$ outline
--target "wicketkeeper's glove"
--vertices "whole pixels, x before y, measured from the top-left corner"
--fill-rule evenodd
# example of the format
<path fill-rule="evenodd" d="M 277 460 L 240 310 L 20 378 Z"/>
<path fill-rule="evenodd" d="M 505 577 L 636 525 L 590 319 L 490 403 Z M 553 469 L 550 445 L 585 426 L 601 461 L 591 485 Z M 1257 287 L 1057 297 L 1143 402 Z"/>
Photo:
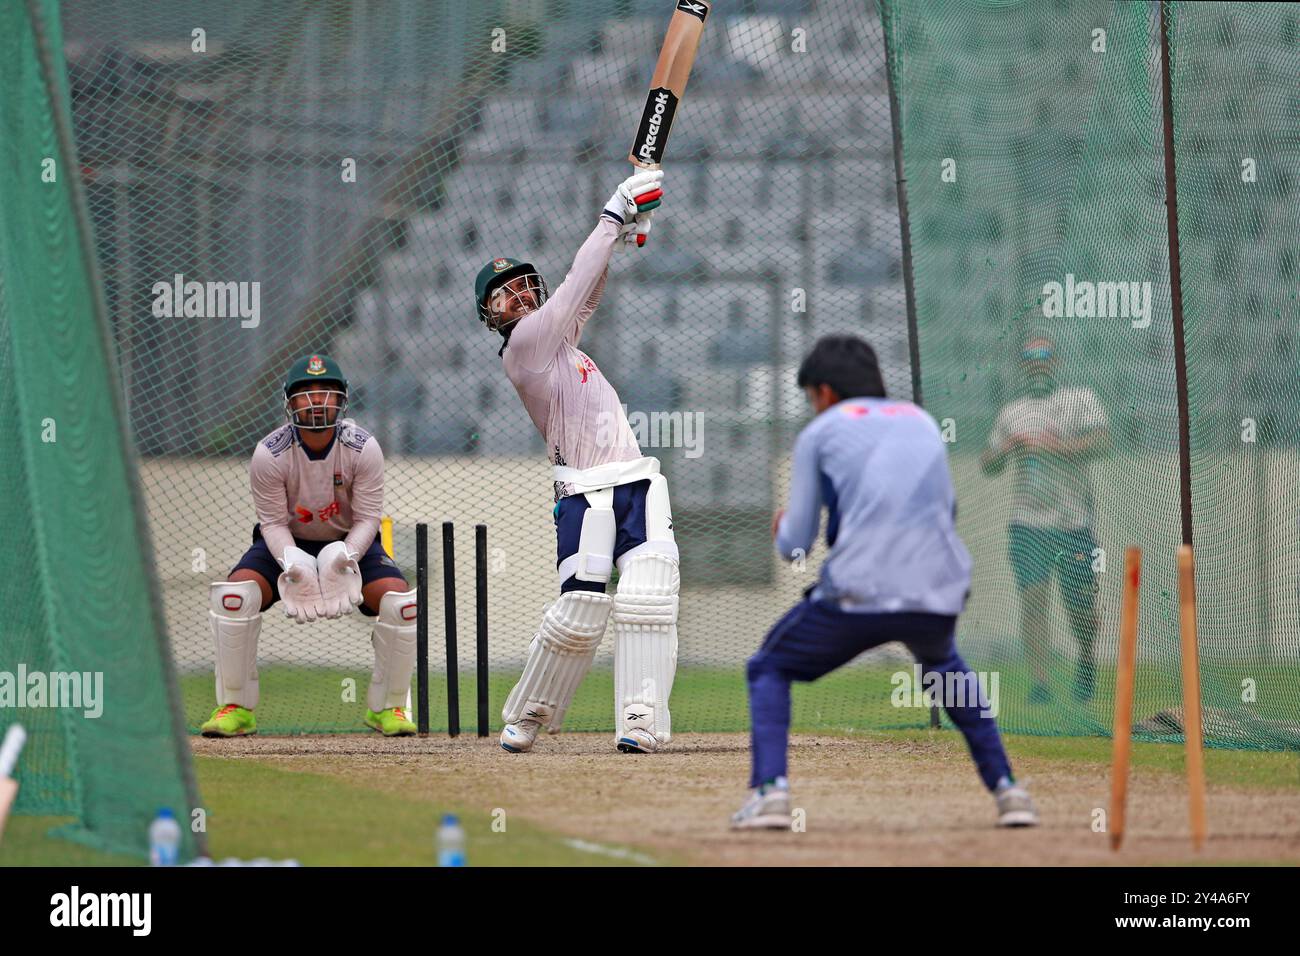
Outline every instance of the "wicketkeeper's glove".
<path fill-rule="evenodd" d="M 294 618 L 300 623 L 311 622 L 322 616 L 321 595 L 316 558 L 296 546 L 285 549 L 281 563 L 284 569 L 277 582 L 286 616 Z"/>
<path fill-rule="evenodd" d="M 345 541 L 340 540 L 326 545 L 320 552 L 316 560 L 320 587 L 322 616 L 329 618 L 336 618 L 349 613 L 362 601 L 362 583 L 357 552 L 349 551 Z"/>

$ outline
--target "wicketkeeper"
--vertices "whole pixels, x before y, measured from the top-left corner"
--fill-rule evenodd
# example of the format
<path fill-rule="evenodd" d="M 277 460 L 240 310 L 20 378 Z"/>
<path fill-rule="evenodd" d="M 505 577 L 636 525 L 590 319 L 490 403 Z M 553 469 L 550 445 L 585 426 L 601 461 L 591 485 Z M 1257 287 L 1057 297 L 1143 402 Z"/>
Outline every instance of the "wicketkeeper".
<path fill-rule="evenodd" d="M 611 196 L 554 295 L 531 264 L 512 258 L 495 258 L 478 273 L 475 291 L 476 311 L 489 330 L 501 333 L 504 369 L 546 444 L 554 471 L 560 595 L 545 612 L 530 646 L 525 671 L 504 705 L 501 747 L 512 753 L 530 751 L 541 728 L 557 733 L 578 685 L 589 670 L 611 616 L 614 625 L 616 747 L 624 753 L 651 753 L 670 741 L 669 699 L 676 667 L 679 572 L 667 486 L 656 458 L 642 456 L 616 391 L 577 343 L 601 298 L 614 249 L 640 245 L 650 231 L 652 210 L 660 204 L 662 170 L 631 175 Z M 614 596 L 605 591 L 615 566 L 620 574 Z"/>
<path fill-rule="evenodd" d="M 266 436 L 255 448 L 250 469 L 250 481 L 258 522 L 253 529 L 253 543 L 226 580 L 211 584 L 209 620 L 216 653 L 217 708 L 201 729 L 203 736 L 226 737 L 255 733 L 259 690 L 256 659 L 262 612 L 282 600 L 285 614 L 300 623 L 342 617 L 358 605 L 363 615 L 377 618 L 372 635 L 375 663 L 367 698 L 366 724 L 387 736 L 410 735 L 417 729 L 404 711 L 416 658 L 416 594 L 376 538 L 382 511 L 385 462 L 376 438 L 347 417 L 348 383 L 337 363 L 322 354 L 300 358 L 289 370 L 282 393 L 287 423 Z"/>
<path fill-rule="evenodd" d="M 888 399 L 874 351 L 867 343 L 853 336 L 829 336 L 818 341 L 801 365 L 796 379 L 818 415 L 796 438 L 789 506 L 773 518 L 776 549 L 785 561 L 807 555 L 813 546 L 823 508 L 827 509 L 826 540 L 829 550 L 816 583 L 799 603 L 778 621 L 747 665 L 752 729 L 752 796 L 732 818 L 733 829 L 791 826 L 787 765 L 791 682 L 816 680 L 870 649 L 892 641 L 902 642 L 922 665 L 929 686 L 932 674 L 944 675 L 940 687 L 964 689 L 941 702 L 963 735 L 985 786 L 995 795 L 1000 826 L 1036 825 L 1038 817 L 1028 793 L 1016 783 L 985 693 L 956 649 L 955 624 L 969 594 L 971 557 L 954 529 L 955 501 L 944 443 L 935 421 L 914 403 Z"/>

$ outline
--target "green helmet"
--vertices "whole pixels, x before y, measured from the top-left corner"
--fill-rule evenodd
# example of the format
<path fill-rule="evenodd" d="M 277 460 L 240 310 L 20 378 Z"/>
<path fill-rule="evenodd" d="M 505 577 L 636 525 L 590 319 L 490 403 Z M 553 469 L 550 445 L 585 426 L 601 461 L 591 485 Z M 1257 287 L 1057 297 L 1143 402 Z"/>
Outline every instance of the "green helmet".
<path fill-rule="evenodd" d="M 536 293 L 538 307 L 544 302 L 549 294 L 544 278 L 539 274 L 531 263 L 508 257 L 500 257 L 492 260 L 479 271 L 475 283 L 476 308 L 480 319 L 491 330 L 495 331 L 500 328 L 488 306 L 492 293 L 501 285 L 519 276 L 529 276 L 536 280 L 528 282 L 528 287 Z"/>
<path fill-rule="evenodd" d="M 302 357 L 294 362 L 287 373 L 283 389 L 285 414 L 291 424 L 316 431 L 338 426 L 347 410 L 349 394 L 348 381 L 338 364 L 328 356 L 318 353 Z M 310 401 L 306 407 L 295 410 L 291 403 L 291 395 L 295 389 L 304 384 L 321 385 L 320 391 L 341 393 L 332 422 L 328 420 L 329 404 Z M 321 410 L 321 424 L 314 424 L 316 410 Z M 306 421 L 299 421 L 300 416 L 307 416 Z"/>

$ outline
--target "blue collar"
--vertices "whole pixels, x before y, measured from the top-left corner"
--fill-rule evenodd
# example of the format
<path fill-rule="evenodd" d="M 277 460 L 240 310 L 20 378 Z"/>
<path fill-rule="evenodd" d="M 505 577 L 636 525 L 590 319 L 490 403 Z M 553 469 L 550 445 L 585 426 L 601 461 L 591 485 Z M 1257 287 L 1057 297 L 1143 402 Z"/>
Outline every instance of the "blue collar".
<path fill-rule="evenodd" d="M 309 460 L 318 461 L 326 459 L 331 451 L 337 438 L 338 430 L 336 427 L 328 445 L 321 452 L 315 452 L 303 442 L 299 427 L 295 425 L 294 428 L 296 438 L 298 442 L 303 449 Z"/>

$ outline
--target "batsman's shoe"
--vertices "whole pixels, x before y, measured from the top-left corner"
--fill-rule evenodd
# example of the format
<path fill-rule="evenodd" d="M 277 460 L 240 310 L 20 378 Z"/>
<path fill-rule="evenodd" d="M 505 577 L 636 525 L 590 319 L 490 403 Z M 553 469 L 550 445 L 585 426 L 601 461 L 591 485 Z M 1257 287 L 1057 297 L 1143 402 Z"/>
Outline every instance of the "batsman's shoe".
<path fill-rule="evenodd" d="M 229 737 L 256 734 L 256 720 L 252 711 L 241 706 L 229 704 L 216 708 L 208 720 L 200 726 L 201 735 L 207 737 Z"/>
<path fill-rule="evenodd" d="M 755 789 L 743 807 L 731 816 L 731 828 L 736 830 L 749 829 L 790 829 L 792 824 L 788 786 L 784 778 L 778 778 L 775 783 Z"/>
<path fill-rule="evenodd" d="M 627 731 L 625 735 L 619 739 L 616 745 L 618 751 L 624 753 L 636 753 L 641 754 L 654 752 L 658 749 L 659 743 L 656 737 L 651 733 L 642 729 L 633 728 Z"/>
<path fill-rule="evenodd" d="M 1023 827 L 1036 826 L 1040 823 L 1038 814 L 1030 796 L 1025 788 L 1009 780 L 1004 779 L 995 792 L 996 803 L 998 815 L 998 827 Z"/>
<path fill-rule="evenodd" d="M 530 751 L 542 726 L 537 720 L 523 719 L 516 723 L 506 725 L 503 729 L 500 739 L 501 748 L 511 753 L 522 753 Z"/>
<path fill-rule="evenodd" d="M 394 707 L 377 712 L 367 709 L 364 721 L 368 726 L 380 732 L 386 737 L 414 735 L 418 728 L 407 716 L 402 707 Z"/>

